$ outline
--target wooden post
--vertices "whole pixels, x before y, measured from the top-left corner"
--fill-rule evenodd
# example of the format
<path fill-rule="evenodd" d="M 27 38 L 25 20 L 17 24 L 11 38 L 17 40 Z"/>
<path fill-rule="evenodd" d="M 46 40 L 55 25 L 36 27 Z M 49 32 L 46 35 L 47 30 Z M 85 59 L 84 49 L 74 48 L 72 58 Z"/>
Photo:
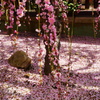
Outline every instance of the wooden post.
<path fill-rule="evenodd" d="M 69 0 L 68 4 L 69 3 L 73 3 L 73 0 Z"/>
<path fill-rule="evenodd" d="M 94 8 L 97 8 L 98 6 L 98 1 L 100 0 L 94 0 Z"/>
<path fill-rule="evenodd" d="M 89 9 L 89 0 L 85 0 L 85 9 Z"/>
<path fill-rule="evenodd" d="M 3 4 L 3 0 L 0 0 L 0 4 Z"/>
<path fill-rule="evenodd" d="M 80 3 L 81 1 L 82 0 L 77 0 L 77 3 Z"/>

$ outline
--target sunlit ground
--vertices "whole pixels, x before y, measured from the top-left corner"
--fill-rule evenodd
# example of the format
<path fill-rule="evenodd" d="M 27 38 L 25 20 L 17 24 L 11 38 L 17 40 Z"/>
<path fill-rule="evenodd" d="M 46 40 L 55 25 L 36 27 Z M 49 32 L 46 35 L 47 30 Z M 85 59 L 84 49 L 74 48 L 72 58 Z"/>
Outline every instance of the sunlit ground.
<path fill-rule="evenodd" d="M 38 48 L 39 50 L 38 42 L 38 38 L 34 38 L 28 37 L 29 38 L 23 37 L 19 37 L 17 41 L 17 49 L 14 49 L 11 43 L 11 41 L 10 37 L 6 35 L 0 34 L 0 100 L 100 100 L 100 38 L 95 39 L 91 37 L 74 37 L 73 40 L 71 54 L 71 60 L 70 58 L 71 63 L 69 67 L 68 65 L 69 61 L 69 43 L 67 38 L 65 39 L 61 39 L 60 60 L 59 60 L 61 67 L 61 71 L 62 75 L 60 81 L 61 83 L 58 87 L 57 83 L 57 79 L 52 80 L 52 76 L 46 77 L 48 76 L 41 76 L 38 71 L 39 67 L 38 66 Z M 31 70 L 25 71 L 22 69 L 18 69 L 9 65 L 6 60 L 13 54 L 13 51 L 19 50 L 19 49 L 27 52 L 29 56 L 32 60 L 32 66 Z M 41 41 L 41 46 L 44 51 L 43 53 L 43 57 L 44 59 L 45 53 L 45 51 L 42 39 Z M 68 76 L 68 66 L 70 69 L 70 73 L 68 78 Z M 59 87 L 61 88 L 60 95 L 59 97 L 58 93 L 59 95 Z M 44 62 L 44 60 L 43 59 L 42 66 Z"/>

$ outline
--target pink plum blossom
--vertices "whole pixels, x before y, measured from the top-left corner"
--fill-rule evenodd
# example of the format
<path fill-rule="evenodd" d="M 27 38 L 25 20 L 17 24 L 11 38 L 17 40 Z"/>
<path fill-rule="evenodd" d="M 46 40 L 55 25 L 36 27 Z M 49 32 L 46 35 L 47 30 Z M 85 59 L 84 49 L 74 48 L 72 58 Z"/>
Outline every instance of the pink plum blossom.
<path fill-rule="evenodd" d="M 44 0 L 45 4 L 50 4 L 50 0 Z"/>
<path fill-rule="evenodd" d="M 55 18 L 53 17 L 49 17 L 48 20 L 51 25 L 53 25 L 55 21 Z"/>
<path fill-rule="evenodd" d="M 55 25 L 49 25 L 48 28 L 52 31 L 50 32 L 56 33 L 56 29 Z"/>
<path fill-rule="evenodd" d="M 20 18 L 24 16 L 24 13 L 22 9 L 17 9 L 17 14 Z"/>
<path fill-rule="evenodd" d="M 16 30 L 13 31 L 15 32 L 13 33 L 18 34 L 18 31 Z"/>
<path fill-rule="evenodd" d="M 59 3 L 57 0 L 55 0 L 55 4 L 56 6 L 60 4 Z"/>
<path fill-rule="evenodd" d="M 43 24 L 42 27 L 45 31 L 47 29 L 47 25 L 45 24 Z"/>
<path fill-rule="evenodd" d="M 13 26 L 7 26 L 7 29 L 13 28 Z"/>
<path fill-rule="evenodd" d="M 53 12 L 54 9 L 52 5 L 45 4 L 45 9 L 51 12 Z"/>
<path fill-rule="evenodd" d="M 42 31 L 38 29 L 34 30 L 39 33 Z"/>
<path fill-rule="evenodd" d="M 14 14 L 14 11 L 12 10 L 10 10 L 10 14 Z"/>
<path fill-rule="evenodd" d="M 23 0 L 23 2 L 26 2 L 28 0 Z"/>
<path fill-rule="evenodd" d="M 16 21 L 16 24 L 19 25 L 20 23 L 20 21 Z"/>
<path fill-rule="evenodd" d="M 62 13 L 62 17 L 65 18 L 67 18 L 67 14 L 66 13 Z"/>
<path fill-rule="evenodd" d="M 4 13 L 5 12 L 0 10 L 0 17 L 4 14 Z"/>
<path fill-rule="evenodd" d="M 38 13 L 36 16 L 37 21 L 38 20 L 40 20 L 40 17 Z"/>
<path fill-rule="evenodd" d="M 15 6 L 13 5 L 11 5 L 11 9 L 15 9 Z"/>
<path fill-rule="evenodd" d="M 36 4 L 40 4 L 41 0 L 36 0 L 35 2 Z"/>

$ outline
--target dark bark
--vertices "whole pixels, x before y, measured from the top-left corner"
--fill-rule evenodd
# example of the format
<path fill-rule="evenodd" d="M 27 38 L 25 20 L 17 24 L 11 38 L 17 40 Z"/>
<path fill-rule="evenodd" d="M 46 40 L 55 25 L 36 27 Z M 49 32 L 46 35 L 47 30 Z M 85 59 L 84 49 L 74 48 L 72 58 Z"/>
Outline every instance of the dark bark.
<path fill-rule="evenodd" d="M 56 66 L 53 63 L 52 66 L 50 64 L 51 63 L 51 60 L 49 59 L 49 55 L 50 55 L 49 50 L 48 50 L 48 45 L 45 45 L 45 49 L 46 49 L 46 55 L 45 54 L 44 73 L 45 75 L 49 75 L 52 72 L 52 70 L 55 70 L 57 68 L 57 66 Z M 58 51 L 60 49 L 60 41 L 57 42 L 58 44 L 57 48 L 58 48 Z M 57 56 L 59 60 L 59 55 Z M 58 66 L 58 67 L 60 67 Z M 59 65 L 59 64 L 58 64 Z"/>
<path fill-rule="evenodd" d="M 50 64 L 51 62 L 49 58 L 49 51 L 50 50 L 51 53 L 52 51 L 51 52 L 52 48 L 51 50 L 52 47 L 50 47 L 50 49 L 47 48 L 50 46 L 46 45 L 45 44 L 46 53 L 45 58 L 44 69 L 44 73 L 45 75 L 49 75 L 52 71 L 53 70 L 54 70 L 58 67 L 54 65 L 53 64 L 52 68 Z M 57 42 L 57 46 L 58 52 L 60 50 L 60 46 L 61 46 L 60 42 L 61 32 L 61 25 L 60 21 L 56 21 L 57 35 L 57 39 L 56 44 Z M 59 60 L 59 55 L 57 57 Z M 58 66 L 59 68 L 59 63 Z"/>
<path fill-rule="evenodd" d="M 51 61 L 50 62 L 49 55 L 51 51 L 52 53 L 52 47 L 50 47 L 47 45 L 45 45 L 46 52 L 45 59 L 44 69 L 44 73 L 45 75 L 49 75 L 52 71 L 53 70 L 57 68 L 57 67 L 59 67 L 59 63 L 58 62 L 58 66 L 57 66 L 56 67 L 53 63 L 52 66 L 50 65 Z M 60 49 L 60 43 L 61 29 L 61 23 L 58 18 L 57 16 L 57 18 L 55 24 L 57 31 L 57 39 L 56 44 L 57 42 L 57 48 L 59 52 Z M 56 9 L 55 11 L 55 15 L 58 16 L 59 15 L 59 9 Z M 54 0 L 50 0 L 51 3 L 54 7 L 55 3 L 54 5 Z M 59 55 L 57 57 L 59 60 Z M 44 40 L 44 42 L 45 42 L 45 41 Z M 48 50 L 48 48 L 49 48 L 49 49 Z M 49 50 L 50 50 L 50 51 L 49 52 Z"/>
<path fill-rule="evenodd" d="M 45 45 L 46 52 L 45 59 L 44 69 L 44 73 L 45 75 L 49 75 L 49 72 L 50 74 L 52 70 L 51 69 L 49 56 L 48 45 Z"/>

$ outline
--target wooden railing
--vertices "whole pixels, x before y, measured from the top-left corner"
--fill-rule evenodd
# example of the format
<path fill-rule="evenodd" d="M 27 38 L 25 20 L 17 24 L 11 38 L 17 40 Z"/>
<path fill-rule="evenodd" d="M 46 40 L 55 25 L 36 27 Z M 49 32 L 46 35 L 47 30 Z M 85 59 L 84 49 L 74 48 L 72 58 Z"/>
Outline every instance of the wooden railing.
<path fill-rule="evenodd" d="M 94 10 L 98 7 L 98 1 L 100 0 L 66 0 L 67 2 L 72 3 L 78 3 L 82 4 L 81 9 L 82 10 L 91 10 L 89 11 Z M 26 5 L 26 9 L 27 11 L 31 11 L 35 10 L 36 6 L 37 7 L 35 3 L 35 0 L 27 0 Z M 15 0 L 15 2 L 16 6 L 14 6 L 18 8 L 19 2 L 23 1 L 21 0 Z M 0 4 L 3 4 L 1 3 L 5 0 L 0 0 Z"/>
<path fill-rule="evenodd" d="M 88 10 L 92 5 L 93 10 L 94 9 L 98 7 L 98 1 L 100 0 L 66 0 L 67 2 L 72 3 L 81 3 L 82 4 L 82 8 L 80 9 L 86 10 L 87 9 Z M 26 5 L 26 10 L 33 10 L 35 6 L 35 0 L 27 0 Z M 23 0 L 15 0 L 15 1 L 18 7 L 18 2 Z M 3 1 L 5 0 L 0 0 L 0 5 Z"/>
<path fill-rule="evenodd" d="M 81 3 L 84 7 L 84 9 L 89 9 L 92 4 L 93 8 L 97 8 L 98 6 L 98 1 L 100 0 L 65 0 L 68 1 L 70 3 Z"/>
<path fill-rule="evenodd" d="M 93 9 L 97 8 L 98 6 L 98 1 L 100 0 L 66 0 L 67 2 L 72 3 L 81 3 L 83 8 L 80 9 L 85 9 L 83 10 L 91 8 L 92 5 Z M 33 9 L 34 7 L 32 6 L 35 6 L 34 2 L 35 4 L 35 0 L 28 0 L 26 4 L 28 5 L 26 6 L 28 10 L 29 9 Z"/>

